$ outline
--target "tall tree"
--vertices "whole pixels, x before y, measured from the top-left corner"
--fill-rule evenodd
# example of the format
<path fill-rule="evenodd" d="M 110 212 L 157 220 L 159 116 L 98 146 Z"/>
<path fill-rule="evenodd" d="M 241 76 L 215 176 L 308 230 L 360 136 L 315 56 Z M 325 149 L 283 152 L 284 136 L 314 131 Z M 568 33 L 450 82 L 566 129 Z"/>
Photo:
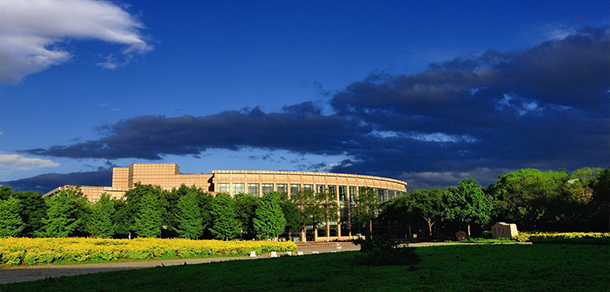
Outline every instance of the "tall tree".
<path fill-rule="evenodd" d="M 19 199 L 21 204 L 20 211 L 20 215 L 25 224 L 25 226 L 21 233 L 22 236 L 33 237 L 42 234 L 45 225 L 44 221 L 47 215 L 47 211 L 48 207 L 45 200 L 39 192 L 27 191 L 18 191 L 12 195 Z"/>
<path fill-rule="evenodd" d="M 113 218 L 116 211 L 114 201 L 109 194 L 103 193 L 96 202 L 92 203 L 90 207 L 90 213 L 85 224 L 85 230 L 95 237 L 104 238 L 111 238 L 115 233 L 117 228 Z"/>
<path fill-rule="evenodd" d="M 163 220 L 162 202 L 160 197 L 156 194 L 152 193 L 147 193 L 142 196 L 140 203 L 140 207 L 137 213 L 136 212 L 134 227 L 136 234 L 140 237 L 151 237 L 155 238 L 160 236 Z"/>
<path fill-rule="evenodd" d="M 523 230 L 545 230 L 554 219 L 556 212 L 553 210 L 556 206 L 562 190 L 569 178 L 568 174 L 564 171 L 554 172 L 550 171 L 544 172 L 534 169 L 523 169 L 510 173 L 501 175 L 495 185 L 490 186 L 489 191 L 496 199 L 494 213 L 497 220 L 517 223 Z"/>
<path fill-rule="evenodd" d="M 119 229 L 127 228 L 131 237 L 131 232 L 141 230 L 144 226 L 141 224 L 145 221 L 136 222 L 138 216 L 142 216 L 143 209 L 147 208 L 146 213 L 152 216 L 154 212 L 155 220 L 159 220 L 158 225 L 163 226 L 164 215 L 166 214 L 165 206 L 168 202 L 162 199 L 164 191 L 160 186 L 156 185 L 136 183 L 133 189 L 128 190 L 125 194 L 126 205 L 116 209 L 120 220 Z M 147 195 L 151 195 L 146 199 L 155 202 L 155 206 L 153 211 L 150 206 L 146 206 L 144 199 Z M 145 233 L 151 235 L 146 237 L 156 237 L 160 236 L 160 229 L 159 234 L 154 236 L 147 232 Z"/>
<path fill-rule="evenodd" d="M 336 195 L 333 193 L 327 191 L 325 192 L 316 193 L 315 197 L 316 199 L 316 204 L 318 211 L 314 213 L 320 215 L 320 219 L 324 220 L 325 224 L 325 228 L 326 240 L 329 241 L 330 231 L 330 220 L 334 220 L 338 218 L 338 205 Z"/>
<path fill-rule="evenodd" d="M 286 231 L 288 234 L 289 240 L 293 241 L 292 234 L 294 232 L 299 232 L 301 228 L 301 221 L 302 219 L 301 212 L 298 206 L 288 198 L 287 194 L 278 192 L 281 198 L 280 206 L 286 220 Z"/>
<path fill-rule="evenodd" d="M 444 207 L 444 199 L 447 195 L 447 189 L 440 187 L 435 187 L 433 188 L 429 188 L 417 190 L 414 190 L 411 195 L 415 202 L 414 210 L 416 214 L 426 222 L 428 229 L 428 233 L 431 237 L 433 234 L 433 227 L 439 218 L 443 215 Z"/>
<path fill-rule="evenodd" d="M 377 192 L 374 188 L 362 187 L 359 191 L 358 197 L 355 199 L 355 203 L 354 218 L 361 226 L 365 226 L 366 228 L 365 232 L 366 236 L 366 240 L 370 240 L 372 231 L 372 221 L 376 216 L 378 212 L 380 204 L 380 200 Z"/>
<path fill-rule="evenodd" d="M 254 221 L 256 214 L 257 207 L 260 202 L 260 198 L 254 196 L 250 194 L 240 193 L 235 195 L 235 211 L 240 221 L 242 230 L 241 234 L 242 238 L 247 240 L 252 239 L 256 237 L 256 230 L 254 225 Z"/>
<path fill-rule="evenodd" d="M 485 194 L 477 181 L 473 177 L 460 181 L 457 187 L 450 187 L 446 197 L 446 201 L 445 218 L 458 221 L 467 224 L 467 232 L 469 239 L 471 234 L 470 229 L 471 223 L 476 222 L 483 223 L 489 220 L 493 206 L 493 200 L 491 196 Z"/>
<path fill-rule="evenodd" d="M 21 232 L 24 229 L 25 225 L 22 219 L 19 215 L 20 208 L 20 201 L 13 196 L 11 196 L 6 199 L 0 199 L 0 238 L 5 237 L 17 237 Z"/>
<path fill-rule="evenodd" d="M 313 190 L 300 190 L 290 195 L 290 200 L 296 205 L 299 210 L 300 214 L 300 219 L 301 239 L 304 243 L 306 240 L 306 227 L 310 224 L 314 224 L 314 233 L 318 234 L 317 233 L 316 222 L 314 222 L 314 218 L 319 209 L 315 205 L 315 195 Z"/>
<path fill-rule="evenodd" d="M 177 222 L 176 231 L 180 237 L 184 238 L 193 239 L 199 238 L 204 233 L 203 217 L 202 217 L 197 198 L 197 193 L 193 191 L 189 191 L 180 197 L 177 202 L 177 208 L 178 212 L 175 216 Z"/>
<path fill-rule="evenodd" d="M 235 212 L 235 200 L 225 193 L 221 193 L 216 195 L 213 200 L 212 205 L 213 226 L 210 230 L 213 235 L 218 239 L 227 240 L 233 239 L 238 236 L 241 231 L 241 224 Z"/>
<path fill-rule="evenodd" d="M 262 239 L 273 239 L 277 240 L 277 237 L 283 232 L 286 225 L 286 220 L 280 205 L 281 198 L 279 193 L 275 192 L 264 193 L 262 200 L 258 204 L 253 221 L 254 226 L 257 236 Z"/>
<path fill-rule="evenodd" d="M 48 206 L 47 213 L 47 218 L 44 220 L 45 224 L 44 230 L 42 235 L 45 237 L 67 237 L 75 235 L 75 232 L 80 230 L 82 228 L 86 211 L 87 204 L 87 199 L 83 197 L 79 187 L 64 189 L 46 199 L 46 202 Z"/>

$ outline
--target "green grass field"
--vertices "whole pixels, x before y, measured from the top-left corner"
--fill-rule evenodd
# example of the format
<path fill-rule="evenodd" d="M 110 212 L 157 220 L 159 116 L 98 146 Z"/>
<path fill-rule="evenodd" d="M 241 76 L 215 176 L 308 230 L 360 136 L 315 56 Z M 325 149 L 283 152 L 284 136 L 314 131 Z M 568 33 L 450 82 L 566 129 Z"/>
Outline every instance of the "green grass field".
<path fill-rule="evenodd" d="M 241 261 L 236 261 L 184 266 L 161 267 L 128 271 L 101 273 L 1 285 L 0 291 L 201 291 L 610 291 L 610 245 L 593 245 L 535 244 L 531 245 L 469 245 L 426 247 L 415 248 L 422 262 L 414 266 L 394 266 L 382 267 L 360 266 L 356 264 L 356 252 L 349 252 Z"/>

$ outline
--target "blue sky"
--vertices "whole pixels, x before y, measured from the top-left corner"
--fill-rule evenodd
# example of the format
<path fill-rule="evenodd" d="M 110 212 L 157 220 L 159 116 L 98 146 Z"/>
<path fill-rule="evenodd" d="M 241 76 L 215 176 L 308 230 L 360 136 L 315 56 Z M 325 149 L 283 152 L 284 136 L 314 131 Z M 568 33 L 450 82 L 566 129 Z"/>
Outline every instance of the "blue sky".
<path fill-rule="evenodd" d="M 324 1 L 173 1 L 3 0 L 0 7 L 0 181 L 19 189 L 47 190 L 62 184 L 110 184 L 109 168 L 139 162 L 176 162 L 184 173 L 204 173 L 224 169 L 281 170 L 344 172 L 385 176 L 406 180 L 411 188 L 453 184 L 472 175 L 484 185 L 493 183 L 498 175 L 525 167 L 551 170 L 609 166 L 609 43 L 607 1 L 505 1 Z"/>

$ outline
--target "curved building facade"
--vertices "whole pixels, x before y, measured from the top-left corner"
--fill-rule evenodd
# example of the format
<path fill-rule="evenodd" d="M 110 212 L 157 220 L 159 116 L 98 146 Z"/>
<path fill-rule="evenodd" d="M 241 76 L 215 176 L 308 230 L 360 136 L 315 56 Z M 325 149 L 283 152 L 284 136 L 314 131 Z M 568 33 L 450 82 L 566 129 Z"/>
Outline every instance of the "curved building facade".
<path fill-rule="evenodd" d="M 82 193 L 90 200 L 97 200 L 102 193 L 107 193 L 116 198 L 120 198 L 130 189 L 134 188 L 136 183 L 158 185 L 162 188 L 168 190 L 180 187 L 182 184 L 201 188 L 212 194 L 225 193 L 233 195 L 243 193 L 259 196 L 266 192 L 275 191 L 283 192 L 289 195 L 301 190 L 311 190 L 315 192 L 322 192 L 327 191 L 335 194 L 339 208 L 339 219 L 331 222 L 330 233 L 323 236 L 335 239 L 343 239 L 351 236 L 354 231 L 351 225 L 350 215 L 360 188 L 372 188 L 376 190 L 382 203 L 405 192 L 407 183 L 399 180 L 374 176 L 332 173 L 280 171 L 215 170 L 210 174 L 181 174 L 179 166 L 172 163 L 149 163 L 145 164 L 133 164 L 127 167 L 113 167 L 112 187 L 81 186 Z M 66 187 L 64 185 L 44 195 L 50 195 Z M 314 234 L 312 239 L 317 240 L 319 234 Z M 319 228 L 324 232 L 324 228 Z"/>

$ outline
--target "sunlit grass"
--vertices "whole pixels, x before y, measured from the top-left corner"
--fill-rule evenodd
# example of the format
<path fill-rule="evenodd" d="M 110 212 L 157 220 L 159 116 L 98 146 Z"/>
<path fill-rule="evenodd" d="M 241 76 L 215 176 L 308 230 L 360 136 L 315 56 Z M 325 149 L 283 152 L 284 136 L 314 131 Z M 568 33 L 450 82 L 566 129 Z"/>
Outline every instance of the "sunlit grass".
<path fill-rule="evenodd" d="M 161 291 L 416 291 L 606 291 L 610 285 L 610 247 L 602 245 L 460 245 L 424 247 L 415 248 L 422 262 L 414 266 L 371 267 L 357 264 L 356 252 L 350 252 L 241 261 L 225 262 L 183 266 L 161 267 L 128 271 L 102 273 L 2 285 L 1 291 Z"/>

